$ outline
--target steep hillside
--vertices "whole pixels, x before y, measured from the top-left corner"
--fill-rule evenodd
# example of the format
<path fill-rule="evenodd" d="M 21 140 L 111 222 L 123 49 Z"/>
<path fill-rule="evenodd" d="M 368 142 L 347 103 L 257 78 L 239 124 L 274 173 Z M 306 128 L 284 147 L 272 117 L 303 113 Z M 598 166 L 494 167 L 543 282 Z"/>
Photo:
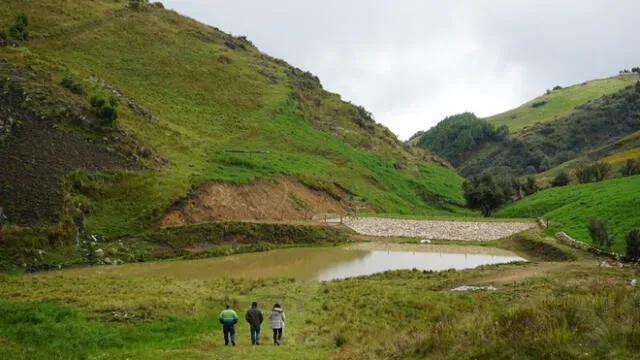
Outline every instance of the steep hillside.
<path fill-rule="evenodd" d="M 607 218 L 611 232 L 617 237 L 613 247 L 616 252 L 625 253 L 624 234 L 629 230 L 640 227 L 640 217 L 638 212 L 640 208 L 640 176 L 633 176 L 624 178 L 595 183 L 551 188 L 535 194 L 509 205 L 496 214 L 500 217 L 536 217 L 540 216 L 549 221 L 549 232 L 554 233 L 562 230 L 580 241 L 591 242 L 587 229 L 587 225 L 591 217 Z"/>
<path fill-rule="evenodd" d="M 4 88 L 11 90 L 11 101 L 0 101 L 2 126 L 8 129 L 0 148 L 0 158 L 14 165 L 0 174 L 1 205 L 10 223 L 22 225 L 49 224 L 68 216 L 87 227 L 87 232 L 113 237 L 139 233 L 157 225 L 167 211 L 189 201 L 203 185 L 220 182 L 251 185 L 261 178 L 279 184 L 293 180 L 296 184 L 287 198 L 300 213 L 307 211 L 304 196 L 294 193 L 299 185 L 332 198 L 345 211 L 357 209 L 403 213 L 448 213 L 464 202 L 460 188 L 462 178 L 435 158 L 416 149 L 406 149 L 389 130 L 375 122 L 367 111 L 323 90 L 318 78 L 260 52 L 246 37 L 235 37 L 162 8 L 159 4 L 106 0 L 83 2 L 37 0 L 28 2 L 8 0 L 0 7 L 1 73 Z M 114 128 L 98 120 L 89 99 L 97 93 L 118 103 L 118 117 Z M 8 32 L 20 12 L 28 15 L 29 40 L 18 40 Z M 37 181 L 22 182 L 34 173 L 42 173 Z"/>
<path fill-rule="evenodd" d="M 568 115 L 574 111 L 576 107 L 601 97 L 605 95 L 617 92 L 628 86 L 636 83 L 640 78 L 637 73 L 623 73 L 613 77 L 588 81 L 565 88 L 556 88 L 524 104 L 517 108 L 486 118 L 489 122 L 493 123 L 497 126 L 503 125 L 507 125 L 512 132 L 518 132 L 539 122 L 548 122 Z"/>

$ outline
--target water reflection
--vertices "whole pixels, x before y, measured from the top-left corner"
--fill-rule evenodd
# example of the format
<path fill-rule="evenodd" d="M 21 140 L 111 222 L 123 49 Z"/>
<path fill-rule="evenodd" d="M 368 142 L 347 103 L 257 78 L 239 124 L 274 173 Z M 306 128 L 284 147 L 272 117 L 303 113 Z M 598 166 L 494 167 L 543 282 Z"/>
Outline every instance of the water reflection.
<path fill-rule="evenodd" d="M 521 258 L 516 256 L 504 256 L 480 254 L 466 254 L 444 253 L 387 251 L 370 251 L 365 256 L 346 263 L 335 265 L 329 265 L 316 276 L 316 279 L 322 281 L 352 277 L 364 275 L 369 275 L 390 270 L 409 269 L 430 270 L 437 271 L 451 269 L 466 269 L 473 268 L 483 265 L 505 263 L 516 261 L 525 261 Z"/>

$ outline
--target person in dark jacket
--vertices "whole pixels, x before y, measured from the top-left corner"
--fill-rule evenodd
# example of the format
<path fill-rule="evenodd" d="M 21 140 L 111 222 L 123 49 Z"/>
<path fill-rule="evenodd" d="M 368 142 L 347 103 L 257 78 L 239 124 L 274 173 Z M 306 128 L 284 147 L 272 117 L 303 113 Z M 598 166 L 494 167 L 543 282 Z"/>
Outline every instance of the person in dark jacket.
<path fill-rule="evenodd" d="M 270 322 L 270 326 L 273 331 L 273 336 L 274 344 L 279 345 L 281 344 L 283 330 L 286 317 L 280 305 L 277 302 L 269 315 Z"/>
<path fill-rule="evenodd" d="M 253 302 L 250 309 L 246 313 L 245 319 L 250 325 L 250 331 L 251 341 L 252 345 L 260 345 L 260 337 L 261 325 L 263 321 L 263 316 L 262 311 L 258 307 L 258 302 Z"/>
<path fill-rule="evenodd" d="M 236 311 L 232 310 L 230 305 L 226 305 L 226 309 L 221 312 L 219 316 L 219 322 L 223 325 L 223 329 L 225 345 L 229 345 L 229 337 L 233 346 L 237 345 L 236 344 L 235 339 L 235 331 L 234 326 L 238 321 L 238 317 Z"/>

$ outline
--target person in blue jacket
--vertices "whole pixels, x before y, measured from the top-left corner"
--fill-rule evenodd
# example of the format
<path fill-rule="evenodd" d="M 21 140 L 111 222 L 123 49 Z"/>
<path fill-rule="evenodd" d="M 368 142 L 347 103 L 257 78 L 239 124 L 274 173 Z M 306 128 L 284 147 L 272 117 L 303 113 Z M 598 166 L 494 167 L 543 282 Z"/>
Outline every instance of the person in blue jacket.
<path fill-rule="evenodd" d="M 219 320 L 223 327 L 223 332 L 224 336 L 225 346 L 229 345 L 229 337 L 233 346 L 237 345 L 236 344 L 235 339 L 235 331 L 234 326 L 238 321 L 238 316 L 236 312 L 232 310 L 230 305 L 226 305 L 226 309 L 221 312 L 219 316 Z"/>

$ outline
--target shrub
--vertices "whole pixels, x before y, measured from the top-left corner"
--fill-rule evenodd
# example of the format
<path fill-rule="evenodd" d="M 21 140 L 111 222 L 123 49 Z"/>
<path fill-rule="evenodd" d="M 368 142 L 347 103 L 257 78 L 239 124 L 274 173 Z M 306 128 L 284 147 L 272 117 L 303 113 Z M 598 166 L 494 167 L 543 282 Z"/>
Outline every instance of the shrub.
<path fill-rule="evenodd" d="M 622 169 L 621 172 L 623 176 L 630 176 L 640 174 L 640 159 L 628 159 Z"/>
<path fill-rule="evenodd" d="M 594 218 L 590 219 L 588 226 L 588 230 L 594 246 L 599 248 L 606 249 L 610 249 L 613 244 L 615 237 L 610 235 L 608 229 L 608 223 L 606 219 Z"/>
<path fill-rule="evenodd" d="M 100 122 L 101 125 L 114 127 L 117 119 L 117 100 L 112 96 L 107 97 L 102 94 L 94 94 L 91 98 L 90 102 L 95 116 Z"/>
<path fill-rule="evenodd" d="M 583 165 L 579 167 L 578 167 L 575 172 L 576 177 L 579 183 L 583 184 L 585 183 L 589 183 L 593 181 L 593 177 L 592 168 L 591 166 Z"/>
<path fill-rule="evenodd" d="M 554 87 L 553 88 L 554 91 L 561 90 L 564 88 L 558 85 L 557 85 Z"/>
<path fill-rule="evenodd" d="M 592 171 L 594 175 L 596 181 L 601 181 L 607 178 L 610 174 L 612 170 L 612 166 L 608 162 L 600 161 L 592 165 L 593 169 Z"/>
<path fill-rule="evenodd" d="M 549 102 L 546 100 L 543 100 L 535 102 L 531 105 L 533 108 L 537 108 L 545 105 Z"/>
<path fill-rule="evenodd" d="M 564 186 L 568 185 L 570 181 L 569 174 L 565 171 L 563 171 L 557 175 L 556 176 L 553 180 L 551 184 L 553 187 Z"/>
<path fill-rule="evenodd" d="M 68 89 L 72 92 L 76 94 L 82 95 L 85 93 L 84 89 L 81 84 L 75 82 L 72 78 L 67 76 L 61 81 L 60 85 Z"/>
<path fill-rule="evenodd" d="M 154 2 L 153 5 L 157 8 L 163 9 L 165 8 L 162 2 Z"/>
<path fill-rule="evenodd" d="M 639 260 L 640 258 L 640 229 L 634 229 L 626 233 L 625 237 L 626 249 L 626 256 L 632 259 Z"/>
<path fill-rule="evenodd" d="M 17 16 L 15 24 L 10 28 L 10 32 L 11 36 L 18 40 L 27 41 L 29 37 L 28 26 L 29 21 L 27 15 L 22 13 Z"/>

